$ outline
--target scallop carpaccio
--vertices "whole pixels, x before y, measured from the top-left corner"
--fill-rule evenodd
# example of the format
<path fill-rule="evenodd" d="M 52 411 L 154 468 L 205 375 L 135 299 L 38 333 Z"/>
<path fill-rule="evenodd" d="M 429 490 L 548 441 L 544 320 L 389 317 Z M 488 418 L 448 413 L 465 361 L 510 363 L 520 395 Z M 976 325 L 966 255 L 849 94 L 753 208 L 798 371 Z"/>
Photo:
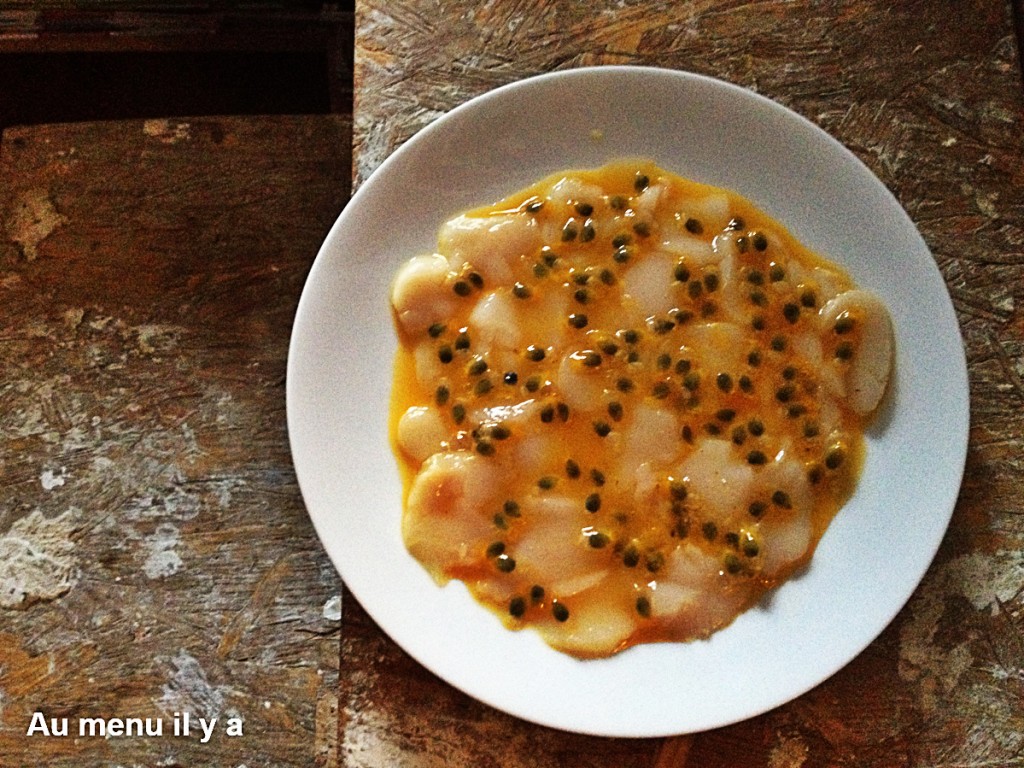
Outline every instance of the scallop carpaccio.
<path fill-rule="evenodd" d="M 622 161 L 597 169 L 559 172 L 495 204 L 459 215 L 442 225 L 435 253 L 414 256 L 396 273 L 390 295 L 400 345 L 393 377 L 391 438 L 405 482 L 402 533 L 407 549 L 440 584 L 457 578 L 510 629 L 533 628 L 555 649 L 582 658 L 605 657 L 639 643 L 693 640 L 718 631 L 810 560 L 821 535 L 855 488 L 863 455 L 865 429 L 886 391 L 894 356 L 889 313 L 876 295 L 858 288 L 841 268 L 806 249 L 779 223 L 734 192 L 689 181 L 645 161 Z"/>

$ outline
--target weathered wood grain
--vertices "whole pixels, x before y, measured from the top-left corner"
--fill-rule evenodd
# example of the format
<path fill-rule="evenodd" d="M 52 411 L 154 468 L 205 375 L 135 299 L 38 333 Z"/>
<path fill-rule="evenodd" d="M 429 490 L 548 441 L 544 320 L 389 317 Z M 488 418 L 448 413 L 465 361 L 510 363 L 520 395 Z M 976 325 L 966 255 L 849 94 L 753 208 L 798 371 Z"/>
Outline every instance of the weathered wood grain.
<path fill-rule="evenodd" d="M 966 477 L 950 530 L 924 582 L 892 625 L 864 653 L 830 680 L 787 706 L 731 728 L 662 742 L 618 742 L 551 734 L 473 703 L 416 667 L 348 600 L 343 618 L 341 751 L 348 766 L 537 765 L 751 766 L 777 768 L 805 766 L 1020 766 L 1024 764 L 1024 513 L 1021 472 L 1024 443 L 1024 180 L 1022 176 L 1024 97 L 1009 2 L 969 0 L 956 6 L 931 0 L 895 4 L 873 0 L 838 4 L 801 0 L 695 0 L 689 3 L 499 1 L 471 6 L 413 0 L 357 2 L 354 161 L 358 183 L 404 140 L 447 110 L 500 84 L 551 70 L 596 64 L 645 64 L 684 69 L 723 78 L 771 97 L 813 120 L 853 150 L 885 183 L 913 218 L 933 251 L 954 301 L 967 348 L 972 396 L 971 435 Z"/>
<path fill-rule="evenodd" d="M 272 117 L 133 121 L 9 129 L 0 143 L 0 589 L 0 766 L 166 765 L 333 766 L 336 749 L 338 623 L 333 601 L 341 586 L 306 517 L 291 466 L 283 411 L 285 364 L 292 318 L 308 267 L 350 190 L 350 128 L 347 119 Z M 229 737 L 220 729 L 205 745 L 197 738 L 49 738 L 25 733 L 35 710 L 49 717 L 83 717 L 162 717 L 167 730 L 175 712 L 243 721 L 243 736 Z"/>

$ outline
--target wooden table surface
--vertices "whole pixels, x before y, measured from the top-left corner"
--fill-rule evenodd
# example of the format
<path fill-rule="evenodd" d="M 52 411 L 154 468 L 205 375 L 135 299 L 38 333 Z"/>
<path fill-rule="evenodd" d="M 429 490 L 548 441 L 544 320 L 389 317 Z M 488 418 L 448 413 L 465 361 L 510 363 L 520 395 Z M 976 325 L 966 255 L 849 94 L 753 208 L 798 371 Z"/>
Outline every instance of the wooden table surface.
<path fill-rule="evenodd" d="M 0 139 L 0 766 L 7 768 L 119 766 L 334 766 L 336 762 L 339 579 L 310 527 L 292 470 L 285 426 L 284 376 L 291 321 L 308 268 L 349 193 L 351 130 L 349 118 L 322 116 L 144 120 L 11 128 Z M 79 718 L 161 719 L 162 735 L 102 738 L 78 735 Z M 66 738 L 32 730 L 34 713 L 70 723 Z M 191 713 L 191 736 L 173 736 L 174 717 Z M 204 744 L 198 717 L 219 720 Z"/>
<path fill-rule="evenodd" d="M 812 120 L 855 152 L 893 192 L 922 232 L 948 284 L 966 343 L 972 399 L 971 432 L 965 479 L 950 529 L 928 574 L 906 607 L 874 643 L 834 677 L 793 702 L 747 722 L 697 735 L 655 740 L 611 740 L 568 734 L 528 724 L 473 701 L 424 671 L 376 628 L 354 599 L 346 595 L 342 619 L 340 754 L 345 766 L 639 766 L 797 768 L 801 766 L 1024 766 L 1024 402 L 1024 193 L 1021 72 L 1010 4 L 993 0 L 966 0 L 953 7 L 939 0 L 822 2 L 815 0 L 697 0 L 685 3 L 600 0 L 590 3 L 500 0 L 485 4 L 445 4 L 423 0 L 358 0 L 353 158 L 357 184 L 403 141 L 452 107 L 499 85 L 538 73 L 586 65 L 643 63 L 714 75 L 771 97 Z"/>

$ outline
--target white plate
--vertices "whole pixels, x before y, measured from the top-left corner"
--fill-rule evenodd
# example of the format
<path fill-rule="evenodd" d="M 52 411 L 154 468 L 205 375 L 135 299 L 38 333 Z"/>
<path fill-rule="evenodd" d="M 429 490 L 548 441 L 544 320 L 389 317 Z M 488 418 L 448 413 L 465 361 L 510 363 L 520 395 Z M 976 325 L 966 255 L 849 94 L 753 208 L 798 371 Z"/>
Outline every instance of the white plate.
<path fill-rule="evenodd" d="M 785 703 L 837 672 L 880 633 L 909 598 L 936 552 L 957 498 L 966 452 L 969 401 L 963 345 L 947 290 L 926 244 L 892 195 L 851 153 L 811 123 L 768 99 L 716 80 L 681 72 L 637 67 L 601 67 L 554 73 L 505 86 L 468 102 L 428 126 L 388 158 L 357 192 L 328 234 L 303 291 L 294 327 L 287 376 L 287 412 L 294 462 L 305 503 L 323 544 L 348 587 L 385 632 L 428 669 L 472 696 L 522 718 L 569 731 L 611 736 L 658 736 L 703 730 L 745 719 Z M 388 284 L 401 261 L 434 248 L 440 223 L 461 210 L 490 203 L 562 168 L 595 166 L 623 157 L 647 157 L 672 172 L 740 192 L 784 224 L 809 247 L 845 266 L 859 284 L 880 294 L 892 311 L 898 343 L 893 395 L 869 435 L 868 455 L 859 489 L 826 533 L 808 570 L 707 641 L 641 646 L 606 660 L 580 661 L 551 650 L 531 631 L 511 632 L 470 598 L 458 582 L 441 590 L 404 549 L 400 536 L 400 483 L 387 436 L 388 402 L 395 342 L 388 302 Z"/>

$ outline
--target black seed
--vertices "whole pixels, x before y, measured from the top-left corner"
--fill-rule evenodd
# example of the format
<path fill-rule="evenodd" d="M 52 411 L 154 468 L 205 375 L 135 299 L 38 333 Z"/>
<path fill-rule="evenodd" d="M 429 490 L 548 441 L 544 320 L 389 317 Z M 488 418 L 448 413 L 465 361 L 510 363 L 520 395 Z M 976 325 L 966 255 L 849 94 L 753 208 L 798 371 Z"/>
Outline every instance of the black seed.
<path fill-rule="evenodd" d="M 763 315 L 758 314 L 754 315 L 751 321 L 751 326 L 754 330 L 759 331 L 764 330 L 766 326 L 766 321 Z"/>
<path fill-rule="evenodd" d="M 593 212 L 593 207 L 591 204 L 584 202 L 577 202 L 574 207 L 577 212 L 583 216 L 590 216 Z"/>
<path fill-rule="evenodd" d="M 615 195 L 609 198 L 609 206 L 615 210 L 622 210 L 626 208 L 628 202 L 626 198 L 620 195 Z"/>
<path fill-rule="evenodd" d="M 703 284 L 700 280 L 694 279 L 687 284 L 687 292 L 690 297 L 694 299 L 698 298 L 703 292 Z"/>
<path fill-rule="evenodd" d="M 583 228 L 580 234 L 580 242 L 589 242 L 595 239 L 596 233 L 593 223 L 588 219 L 584 224 Z"/>
<path fill-rule="evenodd" d="M 609 542 L 608 536 L 600 532 L 594 532 L 587 536 L 587 541 L 590 547 L 596 549 L 603 549 Z"/>
<path fill-rule="evenodd" d="M 561 602 L 554 602 L 552 606 L 552 612 L 553 616 L 557 621 L 562 622 L 567 621 L 570 615 L 569 610 Z"/>
<path fill-rule="evenodd" d="M 501 555 L 505 552 L 506 546 L 504 542 L 500 541 L 496 541 L 487 546 L 486 555 L 489 558 L 495 558 Z"/>
<path fill-rule="evenodd" d="M 781 490 L 777 490 L 771 495 L 772 503 L 781 508 L 788 509 L 792 506 L 791 500 L 788 494 Z"/>
<path fill-rule="evenodd" d="M 699 386 L 700 382 L 700 378 L 698 373 L 694 371 L 691 371 L 685 375 L 682 383 L 685 388 L 691 392 L 695 391 Z"/>
<path fill-rule="evenodd" d="M 595 485 L 599 487 L 603 486 L 605 483 L 605 475 L 599 470 L 595 468 L 590 471 L 590 476 Z"/>
<path fill-rule="evenodd" d="M 460 332 L 454 343 L 454 348 L 459 351 L 463 351 L 468 350 L 471 345 L 471 342 L 468 333 L 464 332 Z"/>
<path fill-rule="evenodd" d="M 478 380 L 474 387 L 474 393 L 479 396 L 487 394 L 493 387 L 491 380 L 487 378 Z"/>
<path fill-rule="evenodd" d="M 648 237 L 651 231 L 649 223 L 645 222 L 638 222 L 634 223 L 632 227 L 633 231 L 639 236 L 643 238 Z"/>
<path fill-rule="evenodd" d="M 753 285 L 759 286 L 764 284 L 765 280 L 764 274 L 758 270 L 752 270 L 746 275 L 746 280 Z"/>
<path fill-rule="evenodd" d="M 704 283 L 705 289 L 709 292 L 713 292 L 717 290 L 720 284 L 718 275 L 714 273 L 710 273 L 704 276 Z"/>
<path fill-rule="evenodd" d="M 733 408 L 721 408 L 716 413 L 716 418 L 725 423 L 729 423 L 735 418 L 736 412 Z"/>
<path fill-rule="evenodd" d="M 721 372 L 716 377 L 716 385 L 721 391 L 727 393 L 731 391 L 733 387 L 732 377 L 726 372 Z"/>
<path fill-rule="evenodd" d="M 855 323 L 854 318 L 849 314 L 844 312 L 837 319 L 834 325 L 834 331 L 838 334 L 846 334 L 853 330 Z"/>
<path fill-rule="evenodd" d="M 483 288 L 484 283 L 483 278 L 479 273 L 475 272 L 471 272 L 466 276 L 472 286 L 479 290 Z"/>
<path fill-rule="evenodd" d="M 486 440 L 480 440 L 476 445 L 476 452 L 482 456 L 489 456 L 494 455 L 495 451 L 493 444 Z"/>
<path fill-rule="evenodd" d="M 512 598 L 509 604 L 509 614 L 516 618 L 520 618 L 525 614 L 526 608 L 526 602 L 522 596 L 517 596 Z"/>
<path fill-rule="evenodd" d="M 748 353 L 747 360 L 748 364 L 752 366 L 752 367 L 756 367 L 760 365 L 762 361 L 762 357 L 760 351 L 754 350 Z"/>
<path fill-rule="evenodd" d="M 525 388 L 527 391 L 532 393 L 537 391 L 541 385 L 541 380 L 539 376 L 532 376 L 527 379 L 525 384 Z"/>
<path fill-rule="evenodd" d="M 776 400 L 777 400 L 781 403 L 786 403 L 791 400 L 795 393 L 795 387 L 791 384 L 787 384 L 778 388 L 775 393 Z"/>
<path fill-rule="evenodd" d="M 740 217 L 734 217 L 729 222 L 726 227 L 726 231 L 737 231 L 742 229 L 746 226 L 744 220 Z"/>
<path fill-rule="evenodd" d="M 671 356 L 666 353 L 662 353 L 657 357 L 656 362 L 656 366 L 661 370 L 666 370 L 670 367 L 672 363 Z"/>
<path fill-rule="evenodd" d="M 631 544 L 623 551 L 623 564 L 628 567 L 632 568 L 637 566 L 640 561 L 640 553 L 635 544 Z"/>
<path fill-rule="evenodd" d="M 622 404 L 617 401 L 611 401 L 607 407 L 607 412 L 613 421 L 620 421 L 623 415 L 624 410 Z"/>
<path fill-rule="evenodd" d="M 503 503 L 503 512 L 510 517 L 516 518 L 520 516 L 521 512 L 519 504 L 514 500 L 510 499 Z"/>
<path fill-rule="evenodd" d="M 593 423 L 593 427 L 596 434 L 600 437 L 606 437 L 611 431 L 611 426 L 606 422 L 602 420 L 598 420 Z"/>
<path fill-rule="evenodd" d="M 511 432 L 509 428 L 502 424 L 497 424 L 490 427 L 488 431 L 489 438 L 490 437 L 497 440 L 503 440 L 507 439 L 511 436 Z"/>
<path fill-rule="evenodd" d="M 649 598 L 645 596 L 638 596 L 635 603 L 636 610 L 639 615 L 644 618 L 648 618 L 651 613 L 651 606 Z"/>
<path fill-rule="evenodd" d="M 701 527 L 702 536 L 709 541 L 713 541 L 717 538 L 718 532 L 717 525 L 711 521 L 706 521 Z"/>
<path fill-rule="evenodd" d="M 675 268 L 673 275 L 675 280 L 682 283 L 685 283 L 689 281 L 691 276 L 690 270 L 682 263 L 678 263 Z"/>
<path fill-rule="evenodd" d="M 752 465 L 763 465 L 768 461 L 766 456 L 761 450 L 752 450 L 747 455 L 747 462 Z"/>
<path fill-rule="evenodd" d="M 545 595 L 545 591 L 543 587 L 539 585 L 532 585 L 530 591 L 530 598 L 532 602 L 536 603 L 541 601 Z"/>
<path fill-rule="evenodd" d="M 472 292 L 472 288 L 468 281 L 459 279 L 453 285 L 453 290 L 458 296 L 463 297 L 467 296 Z"/>
<path fill-rule="evenodd" d="M 635 177 L 634 182 L 634 189 L 639 192 L 641 192 L 648 188 L 650 181 L 649 177 L 641 172 L 638 172 Z"/>
<path fill-rule="evenodd" d="M 743 374 L 738 381 L 739 386 L 742 391 L 749 394 L 753 391 L 753 383 L 749 376 Z"/>
<path fill-rule="evenodd" d="M 533 345 L 527 347 L 525 355 L 529 360 L 536 362 L 544 360 L 546 353 L 544 348 Z"/>
<path fill-rule="evenodd" d="M 520 282 L 516 282 L 513 286 L 512 292 L 515 297 L 521 299 L 528 298 L 533 294 L 529 287 Z"/>
<path fill-rule="evenodd" d="M 731 439 L 734 444 L 741 445 L 745 442 L 747 435 L 746 428 L 739 424 L 738 426 L 734 427 L 731 433 Z"/>
<path fill-rule="evenodd" d="M 783 315 L 788 322 L 792 324 L 797 322 L 800 316 L 800 307 L 797 303 L 787 302 L 783 308 Z"/>
<path fill-rule="evenodd" d="M 575 240 L 579 233 L 579 229 L 575 222 L 570 219 L 563 227 L 561 234 L 561 240 L 564 242 Z"/>
<path fill-rule="evenodd" d="M 802 434 L 806 438 L 812 438 L 818 436 L 820 430 L 819 426 L 816 422 L 809 420 L 804 422 Z"/>
<path fill-rule="evenodd" d="M 537 484 L 540 489 L 545 490 L 549 490 L 555 487 L 557 483 L 557 478 L 550 476 L 544 476 L 538 480 Z"/>
<path fill-rule="evenodd" d="M 517 384 L 518 380 L 518 375 L 515 371 L 510 371 L 505 373 L 503 377 L 503 382 L 509 385 L 513 385 Z"/>
<path fill-rule="evenodd" d="M 781 281 L 785 278 L 785 271 L 781 265 L 776 264 L 772 264 L 769 271 L 769 277 L 773 283 Z"/>
<path fill-rule="evenodd" d="M 446 326 L 442 323 L 433 323 L 428 329 L 428 335 L 432 338 L 437 338 L 446 330 Z"/>
<path fill-rule="evenodd" d="M 499 571 L 505 573 L 509 573 L 515 570 L 516 564 L 515 559 L 506 554 L 502 554 L 497 557 L 495 564 Z"/>
<path fill-rule="evenodd" d="M 603 284 L 610 286 L 616 284 L 616 279 L 614 273 L 606 268 L 599 271 L 598 277 Z"/>
<path fill-rule="evenodd" d="M 770 342 L 770 346 L 773 351 L 780 352 L 786 350 L 786 341 L 784 337 L 780 335 L 777 335 L 772 338 Z"/>
<path fill-rule="evenodd" d="M 613 260 L 617 263 L 626 263 L 630 258 L 630 253 L 627 246 L 621 246 L 614 251 Z"/>
<path fill-rule="evenodd" d="M 686 230 L 692 234 L 698 235 L 703 233 L 704 229 L 702 223 L 698 220 L 692 217 L 686 219 L 684 225 Z"/>
<path fill-rule="evenodd" d="M 452 415 L 454 420 L 456 424 L 460 424 L 464 419 L 466 415 L 466 411 L 465 407 L 461 404 L 455 404 L 452 408 Z"/>
<path fill-rule="evenodd" d="M 435 401 L 438 406 L 443 406 L 448 402 L 450 395 L 450 391 L 448 387 L 444 385 L 439 385 L 435 392 Z"/>
<path fill-rule="evenodd" d="M 670 392 L 670 387 L 667 382 L 661 381 L 653 385 L 651 395 L 658 399 L 663 399 L 667 397 Z"/>
<path fill-rule="evenodd" d="M 568 321 L 571 326 L 577 329 L 581 329 L 587 326 L 588 322 L 588 319 L 586 315 L 581 313 L 573 313 L 568 316 Z"/>
<path fill-rule="evenodd" d="M 749 301 L 756 306 L 764 308 L 768 303 L 767 295 L 761 290 L 753 290 L 749 295 Z"/>
<path fill-rule="evenodd" d="M 553 405 L 545 405 L 540 412 L 540 418 L 543 423 L 550 423 L 553 421 L 555 413 L 555 409 Z"/>
<path fill-rule="evenodd" d="M 438 357 L 441 363 L 446 364 L 450 363 L 454 357 L 453 349 L 448 345 L 442 345 L 438 351 Z"/>
<path fill-rule="evenodd" d="M 800 302 L 803 307 L 808 308 L 814 308 L 817 302 L 815 293 L 809 289 L 804 289 L 800 295 Z"/>
<path fill-rule="evenodd" d="M 759 518 L 767 511 L 768 507 L 766 503 L 755 499 L 748 507 L 748 512 L 752 517 Z"/>
<path fill-rule="evenodd" d="M 480 375 L 488 370 L 488 364 L 484 358 L 480 357 L 475 357 L 469 364 L 467 367 L 467 373 L 472 376 Z"/>
<path fill-rule="evenodd" d="M 669 492 L 672 499 L 676 501 L 685 501 L 688 495 L 688 490 L 686 485 L 682 480 L 674 479 L 669 483 Z"/>
<path fill-rule="evenodd" d="M 632 391 L 634 387 L 634 382 L 630 379 L 625 377 L 621 377 L 616 382 L 616 388 L 621 392 L 626 393 Z"/>
<path fill-rule="evenodd" d="M 586 510 L 591 513 L 596 512 L 601 508 L 601 496 L 597 493 L 592 493 L 586 497 L 584 505 Z"/>
<path fill-rule="evenodd" d="M 681 430 L 681 438 L 688 443 L 693 444 L 693 435 L 692 428 L 688 425 L 684 425 Z"/>
<path fill-rule="evenodd" d="M 658 571 L 663 567 L 665 559 L 664 555 L 659 552 L 651 552 L 646 555 L 645 562 L 646 567 L 649 572 L 654 573 Z"/>
<path fill-rule="evenodd" d="M 845 452 L 840 446 L 834 446 L 827 451 L 825 459 L 825 464 L 828 469 L 833 470 L 838 469 L 842 464 L 845 458 Z"/>
<path fill-rule="evenodd" d="M 842 361 L 849 361 L 854 356 L 854 348 L 851 342 L 847 341 L 842 341 L 837 347 L 835 353 L 836 358 Z"/>
<path fill-rule="evenodd" d="M 571 479 L 575 479 L 579 477 L 581 473 L 580 465 L 574 460 L 570 458 L 565 462 L 565 471 L 567 476 Z"/>

